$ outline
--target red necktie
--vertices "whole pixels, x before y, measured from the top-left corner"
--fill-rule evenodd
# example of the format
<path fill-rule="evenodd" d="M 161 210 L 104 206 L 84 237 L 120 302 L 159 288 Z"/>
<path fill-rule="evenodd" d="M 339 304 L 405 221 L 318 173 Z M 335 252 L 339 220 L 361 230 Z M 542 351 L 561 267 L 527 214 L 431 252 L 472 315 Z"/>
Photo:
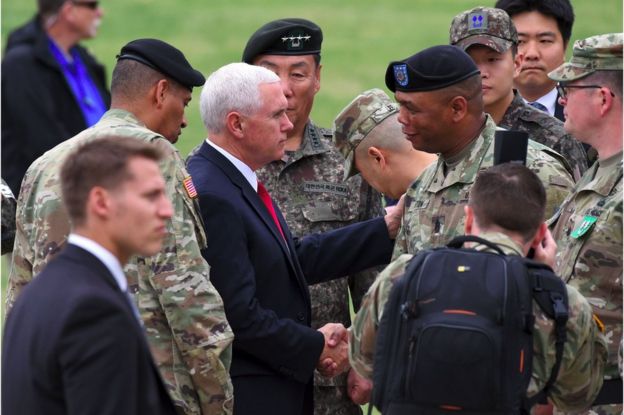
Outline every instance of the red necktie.
<path fill-rule="evenodd" d="M 274 221 L 278 229 L 284 240 L 285 238 L 282 228 L 279 222 L 275 211 L 272 202 L 271 198 L 268 192 L 262 183 L 258 181 L 258 188 L 257 192 Z"/>

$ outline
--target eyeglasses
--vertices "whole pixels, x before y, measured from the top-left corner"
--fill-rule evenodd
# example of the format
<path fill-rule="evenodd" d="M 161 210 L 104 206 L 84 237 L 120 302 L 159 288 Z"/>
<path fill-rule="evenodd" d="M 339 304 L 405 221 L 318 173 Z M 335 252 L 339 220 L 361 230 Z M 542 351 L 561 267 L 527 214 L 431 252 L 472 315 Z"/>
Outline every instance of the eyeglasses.
<path fill-rule="evenodd" d="M 96 10 L 99 6 L 99 1 L 95 0 L 97 1 L 72 1 L 72 4 L 79 7 L 84 7 L 88 8 L 92 10 Z"/>
<path fill-rule="evenodd" d="M 559 83 L 556 86 L 557 90 L 561 98 L 567 99 L 568 94 L 567 90 L 571 88 L 584 89 L 598 88 L 599 89 L 603 88 L 603 86 L 597 85 L 571 85 Z M 615 94 L 611 91 L 609 90 L 610 93 L 612 97 L 615 97 Z"/>

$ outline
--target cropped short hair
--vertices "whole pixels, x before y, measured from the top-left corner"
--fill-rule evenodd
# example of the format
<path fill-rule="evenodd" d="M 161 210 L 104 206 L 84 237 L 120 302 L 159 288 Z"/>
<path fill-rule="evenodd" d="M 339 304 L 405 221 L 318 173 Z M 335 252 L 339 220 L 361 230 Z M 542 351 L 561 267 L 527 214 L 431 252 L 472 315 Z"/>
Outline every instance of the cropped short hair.
<path fill-rule="evenodd" d="M 546 193 L 543 185 L 537 175 L 522 164 L 510 162 L 494 166 L 478 173 L 476 180 L 470 191 L 469 206 L 473 209 L 476 223 L 483 228 L 494 226 L 520 234 L 526 242 L 532 239 L 544 219 L 546 203 Z"/>
<path fill-rule="evenodd" d="M 162 152 L 153 144 L 132 138 L 113 136 L 109 136 L 90 141 L 80 146 L 67 157 L 62 166 L 60 171 L 62 199 L 70 219 L 74 226 L 84 224 L 86 217 L 86 206 L 90 191 L 97 186 L 110 190 L 114 190 L 133 177 L 128 169 L 130 159 L 138 157 L 144 158 L 158 162 L 163 158 Z"/>
<path fill-rule="evenodd" d="M 519 13 L 535 11 L 555 19 L 559 30 L 562 36 L 565 46 L 569 43 L 575 18 L 573 8 L 569 0 L 498 0 L 494 7 L 505 10 L 511 17 Z"/>
<path fill-rule="evenodd" d="M 209 76 L 202 90 L 200 97 L 200 113 L 205 126 L 209 132 L 219 133 L 225 128 L 225 116 L 232 111 L 237 111 L 248 116 L 259 110 L 263 104 L 259 88 L 261 84 L 280 82 L 280 78 L 273 72 L 263 67 L 251 65 L 244 63 L 231 63 L 220 68 Z"/>

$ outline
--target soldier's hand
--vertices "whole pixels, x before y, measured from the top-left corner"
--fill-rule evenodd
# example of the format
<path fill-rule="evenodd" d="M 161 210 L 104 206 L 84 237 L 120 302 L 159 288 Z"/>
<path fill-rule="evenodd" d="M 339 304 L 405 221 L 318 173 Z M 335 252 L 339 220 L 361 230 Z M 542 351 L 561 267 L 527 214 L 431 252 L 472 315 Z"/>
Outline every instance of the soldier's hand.
<path fill-rule="evenodd" d="M 324 377 L 333 377 L 347 370 L 349 366 L 348 355 L 348 332 L 342 324 L 336 323 L 329 323 L 319 329 L 324 336 L 325 340 L 325 344 L 317 365 L 317 369 Z"/>
<path fill-rule="evenodd" d="M 347 391 L 350 398 L 355 404 L 359 405 L 363 405 L 369 402 L 370 400 L 373 384 L 371 381 L 365 378 L 358 375 L 356 371 L 352 368 L 349 372 L 347 382 Z"/>
<path fill-rule="evenodd" d="M 557 246 L 555 242 L 549 229 L 547 228 L 543 239 L 540 243 L 533 247 L 534 249 L 534 255 L 533 259 L 549 266 L 554 269 Z"/>
<path fill-rule="evenodd" d="M 550 403 L 543 405 L 539 404 L 535 405 L 534 409 L 533 410 L 533 415 L 552 415 L 553 413 L 553 407 L 552 403 Z"/>
<path fill-rule="evenodd" d="M 385 207 L 386 213 L 384 217 L 388 230 L 389 235 L 391 239 L 395 239 L 400 227 L 405 203 L 405 194 L 403 194 L 396 205 Z"/>

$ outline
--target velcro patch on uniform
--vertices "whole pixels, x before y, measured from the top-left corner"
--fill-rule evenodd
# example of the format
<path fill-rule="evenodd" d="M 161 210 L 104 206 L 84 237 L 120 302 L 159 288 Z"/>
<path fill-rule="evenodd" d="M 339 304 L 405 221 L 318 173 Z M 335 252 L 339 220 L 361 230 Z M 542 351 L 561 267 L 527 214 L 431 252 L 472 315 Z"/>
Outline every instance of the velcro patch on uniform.
<path fill-rule="evenodd" d="M 191 177 L 187 176 L 183 181 L 183 184 L 185 189 L 187 193 L 190 198 L 196 198 L 197 196 L 197 192 L 194 185 Z"/>
<path fill-rule="evenodd" d="M 328 182 L 316 182 L 308 181 L 303 183 L 303 188 L 305 192 L 330 193 L 346 197 L 349 195 L 349 188 L 347 185 L 339 184 Z"/>
<path fill-rule="evenodd" d="M 571 233 L 571 237 L 577 239 L 581 237 L 591 229 L 597 220 L 597 217 L 588 215 L 585 215 L 583 220 L 577 228 Z"/>

